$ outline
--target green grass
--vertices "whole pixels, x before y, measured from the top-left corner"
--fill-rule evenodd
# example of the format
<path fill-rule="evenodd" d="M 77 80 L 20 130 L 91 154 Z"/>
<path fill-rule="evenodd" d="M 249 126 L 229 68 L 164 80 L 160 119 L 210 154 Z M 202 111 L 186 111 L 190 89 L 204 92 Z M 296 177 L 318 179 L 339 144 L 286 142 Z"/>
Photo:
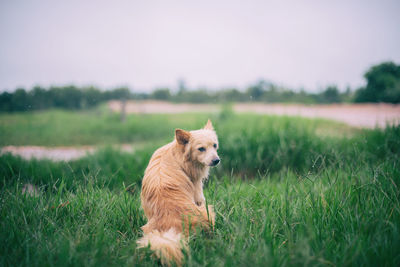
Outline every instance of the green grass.
<path fill-rule="evenodd" d="M 102 108 L 78 112 L 57 110 L 26 113 L 0 113 L 0 146 L 13 145 L 69 146 L 90 145 L 101 145 L 142 142 L 166 141 L 172 138 L 174 128 L 195 129 L 204 125 L 208 118 L 215 120 L 217 126 L 232 117 L 231 111 L 227 110 L 220 114 L 200 114 L 196 113 L 188 114 L 148 114 L 128 115 L 125 123 L 121 123 L 119 114 L 113 113 Z M 351 135 L 359 131 L 343 124 L 320 120 L 311 120 L 301 119 L 300 122 L 316 129 L 324 135 Z M 251 115 L 239 115 L 239 121 L 262 117 Z M 268 120 L 276 125 L 276 119 Z"/>
<path fill-rule="evenodd" d="M 127 116 L 125 123 L 121 123 L 119 115 L 102 109 L 97 109 L 81 112 L 71 112 L 58 110 L 27 113 L 5 114 L 0 114 L 0 146 L 11 145 L 39 145 L 43 146 L 96 145 L 102 145 L 148 141 L 163 140 L 167 137 L 172 139 L 173 135 L 172 129 L 180 127 L 194 128 L 207 120 L 207 114 L 183 115 L 164 115 L 160 114 L 154 115 L 150 114 L 134 115 Z"/>
<path fill-rule="evenodd" d="M 55 117 L 44 131 L 52 138 L 51 125 L 57 124 L 68 130 L 74 128 L 65 121 L 90 129 L 89 120 L 102 129 L 93 133 L 89 144 L 123 143 L 127 137 L 119 132 L 134 123 L 143 127 L 129 133 L 129 142 L 157 140 L 132 153 L 124 153 L 106 147 L 93 155 L 67 163 L 42 160 L 24 160 L 7 154 L 0 156 L 0 220 L 1 232 L 0 265 L 59 266 L 69 265 L 80 266 L 153 266 L 160 263 L 147 251 L 137 250 L 135 242 L 141 234 L 140 228 L 145 222 L 139 199 L 141 179 L 149 158 L 160 141 L 171 140 L 174 127 L 190 129 L 200 127 L 208 116 L 212 117 L 220 139 L 222 164 L 211 172 L 211 176 L 205 187 L 206 200 L 215 206 L 217 216 L 215 230 L 211 233 L 201 233 L 190 240 L 191 252 L 185 256 L 187 266 L 400 266 L 400 127 L 389 127 L 383 130 L 357 130 L 338 124 L 329 124 L 325 121 L 283 117 L 269 117 L 246 114 L 238 115 L 227 112 L 218 114 L 153 115 L 128 117 L 127 123 L 122 125 L 116 119 L 111 121 L 112 114 L 97 116 L 91 113 L 73 113 L 52 111 L 41 114 L 0 115 L 2 130 L 7 123 L 17 129 L 23 129 L 25 120 L 35 127 L 50 117 Z M 40 132 L 33 131 L 27 140 L 12 143 L 11 134 L 1 134 L 7 138 L 2 144 L 52 144 L 59 141 L 45 141 Z M 77 132 L 75 137 L 63 136 L 65 144 L 86 144 L 86 130 Z M 39 186 L 39 196 L 22 195 L 22 188 L 27 182 Z M 151 130 L 158 130 L 157 134 L 151 135 Z"/>

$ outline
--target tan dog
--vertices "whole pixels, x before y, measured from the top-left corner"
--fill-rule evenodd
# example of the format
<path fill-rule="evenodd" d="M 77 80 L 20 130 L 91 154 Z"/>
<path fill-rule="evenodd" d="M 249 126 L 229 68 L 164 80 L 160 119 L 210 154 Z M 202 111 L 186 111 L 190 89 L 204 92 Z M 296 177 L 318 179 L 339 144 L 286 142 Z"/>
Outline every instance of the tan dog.
<path fill-rule="evenodd" d="M 190 231 L 199 227 L 206 229 L 214 225 L 215 215 L 211 204 L 206 208 L 203 192 L 203 182 L 208 176 L 210 166 L 216 166 L 220 161 L 217 153 L 218 145 L 218 138 L 209 119 L 206 125 L 203 129 L 188 132 L 180 129 L 175 129 L 175 140 L 154 152 L 146 169 L 142 184 L 141 200 L 143 209 L 148 221 L 142 228 L 144 235 L 138 242 L 139 247 L 149 246 L 160 257 L 163 264 L 175 263 L 181 265 L 183 256 L 182 249 L 187 248 L 186 243 Z"/>

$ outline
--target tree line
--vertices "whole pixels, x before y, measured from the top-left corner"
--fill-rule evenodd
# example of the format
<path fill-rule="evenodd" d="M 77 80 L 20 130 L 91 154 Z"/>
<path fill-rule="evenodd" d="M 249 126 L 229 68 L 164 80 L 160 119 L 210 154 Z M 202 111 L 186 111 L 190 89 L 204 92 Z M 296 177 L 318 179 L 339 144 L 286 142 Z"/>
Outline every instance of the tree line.
<path fill-rule="evenodd" d="M 282 102 L 314 104 L 320 103 L 363 102 L 377 102 L 400 103 L 400 66 L 390 62 L 384 62 L 369 69 L 364 76 L 367 82 L 366 86 L 353 91 L 349 88 L 341 93 L 336 86 L 332 85 L 317 93 L 309 93 L 303 90 L 296 91 L 281 87 L 263 80 L 257 82 L 243 91 L 236 88 L 227 88 L 216 91 L 203 89 L 189 90 L 181 80 L 178 90 L 173 91 L 168 88 L 159 88 L 150 93 L 136 93 L 125 87 L 111 90 L 103 90 L 93 87 L 87 87 L 79 88 L 75 86 L 68 86 L 44 88 L 37 86 L 29 90 L 19 88 L 13 92 L 4 92 L 0 94 L 0 111 L 6 112 L 40 110 L 55 108 L 74 110 L 91 108 L 103 102 L 111 100 L 137 100 L 150 99 L 177 102 L 208 103 L 233 102 L 266 102 L 271 103 Z"/>
<path fill-rule="evenodd" d="M 94 87 L 89 87 L 79 88 L 74 86 L 70 86 L 43 88 L 39 86 L 36 86 L 28 91 L 22 88 L 18 88 L 13 93 L 3 92 L 0 96 L 0 111 L 5 111 L 9 112 L 18 111 L 43 110 L 45 109 L 56 108 L 72 110 L 86 109 L 96 106 L 102 102 L 114 99 L 122 99 L 131 98 L 133 95 L 128 88 L 119 88 L 107 91 L 103 91 Z"/>

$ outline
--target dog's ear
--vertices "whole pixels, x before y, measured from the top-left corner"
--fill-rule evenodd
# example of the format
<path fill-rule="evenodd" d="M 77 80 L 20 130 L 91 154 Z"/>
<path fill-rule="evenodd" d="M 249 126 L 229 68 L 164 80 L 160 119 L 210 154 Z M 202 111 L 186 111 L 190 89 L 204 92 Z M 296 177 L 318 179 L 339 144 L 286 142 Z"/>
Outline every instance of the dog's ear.
<path fill-rule="evenodd" d="M 206 124 L 203 129 L 212 130 L 214 130 L 212 123 L 210 119 L 209 118 Z"/>
<path fill-rule="evenodd" d="M 176 129 L 175 132 L 175 137 L 178 143 L 178 144 L 185 145 L 188 143 L 191 135 L 190 136 L 190 132 L 180 129 Z"/>

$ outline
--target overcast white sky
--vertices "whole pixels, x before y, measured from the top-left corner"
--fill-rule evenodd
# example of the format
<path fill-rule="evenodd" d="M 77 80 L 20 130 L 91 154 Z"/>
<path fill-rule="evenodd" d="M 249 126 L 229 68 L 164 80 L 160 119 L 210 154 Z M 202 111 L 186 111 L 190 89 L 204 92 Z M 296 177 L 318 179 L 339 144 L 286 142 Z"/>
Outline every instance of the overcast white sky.
<path fill-rule="evenodd" d="M 0 4 L 0 90 L 12 90 L 19 86 L 29 88 L 37 84 L 42 86 L 71 84 L 82 85 L 94 85 L 106 88 L 126 85 L 136 90 L 144 91 L 163 86 L 176 87 L 177 79 L 184 79 L 190 88 L 205 86 L 213 89 L 230 86 L 242 88 L 261 78 L 292 88 L 303 87 L 311 92 L 330 84 L 336 84 L 342 89 L 347 86 L 356 87 L 364 84 L 363 73 L 373 64 L 389 60 L 400 63 L 400 1 L 368 1 L 299 1 L 207 1 L 74 1 L 38 0 L 34 1 L 2 0 Z"/>

